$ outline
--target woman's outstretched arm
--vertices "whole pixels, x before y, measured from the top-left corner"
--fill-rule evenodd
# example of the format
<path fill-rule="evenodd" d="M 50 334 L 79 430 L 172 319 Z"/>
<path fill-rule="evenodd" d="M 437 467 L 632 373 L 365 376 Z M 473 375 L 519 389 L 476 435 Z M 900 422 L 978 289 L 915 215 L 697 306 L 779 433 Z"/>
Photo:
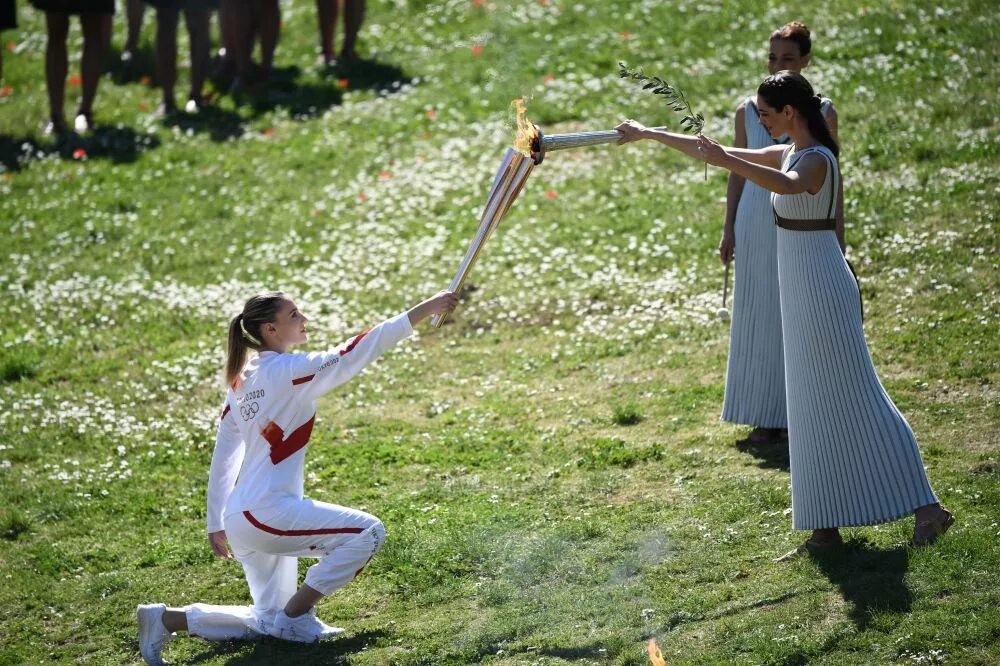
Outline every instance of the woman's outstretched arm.
<path fill-rule="evenodd" d="M 700 161 L 706 161 L 705 157 L 700 148 L 701 135 L 695 136 L 669 132 L 660 128 L 649 128 L 633 120 L 627 120 L 615 128 L 622 136 L 619 141 L 619 145 L 641 140 L 654 140 L 666 146 L 684 153 Z M 747 161 L 771 167 L 780 170 L 782 155 L 786 147 L 778 145 L 760 149 L 753 149 L 726 147 L 726 151 Z"/>
<path fill-rule="evenodd" d="M 757 152 L 723 147 L 717 142 L 705 136 L 696 137 L 701 158 L 710 164 L 724 168 L 745 178 L 772 192 L 779 194 L 796 194 L 808 191 L 817 191 L 823 184 L 825 178 L 827 161 L 818 155 L 806 155 L 794 168 L 786 172 L 777 168 L 746 159 L 748 153 L 779 155 L 784 152 L 785 147 L 780 145 L 761 149 Z"/>

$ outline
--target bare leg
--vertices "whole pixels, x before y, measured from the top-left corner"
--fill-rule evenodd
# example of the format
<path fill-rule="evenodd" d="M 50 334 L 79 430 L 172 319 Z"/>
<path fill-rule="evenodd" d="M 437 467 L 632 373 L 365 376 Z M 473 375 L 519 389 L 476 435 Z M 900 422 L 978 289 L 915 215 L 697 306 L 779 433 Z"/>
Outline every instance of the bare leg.
<path fill-rule="evenodd" d="M 245 86 L 250 68 L 250 55 L 252 50 L 251 29 L 251 20 L 243 0 L 221 0 L 220 7 L 220 23 L 224 26 L 223 35 L 229 41 L 226 45 L 227 57 L 231 59 L 235 68 L 232 86 L 233 92 L 239 92 Z"/>
<path fill-rule="evenodd" d="M 347 63 L 351 63 L 355 62 L 359 59 L 356 50 L 356 40 L 365 15 L 366 4 L 366 0 L 344 0 L 344 13 L 345 33 L 343 45 L 341 53 L 341 58 Z"/>
<path fill-rule="evenodd" d="M 321 55 L 321 65 L 329 66 L 335 63 L 334 41 L 338 14 L 338 0 L 316 0 L 317 14 L 319 26 Z"/>
<path fill-rule="evenodd" d="M 206 10 L 185 10 L 185 21 L 189 35 L 191 68 L 189 100 L 193 101 L 199 106 L 202 102 L 202 87 L 207 74 L 210 57 L 209 29 L 210 23 L 210 12 Z"/>
<path fill-rule="evenodd" d="M 285 614 L 289 617 L 297 617 L 309 611 L 324 595 L 308 585 L 303 584 L 300 588 L 288 601 L 284 609 Z"/>
<path fill-rule="evenodd" d="M 144 11 L 144 3 L 140 0 L 126 0 L 127 27 L 127 32 L 126 41 L 123 49 L 122 56 L 122 60 L 130 60 L 137 48 L 142 26 Z"/>
<path fill-rule="evenodd" d="M 187 618 L 185 610 L 174 608 L 167 608 L 162 616 L 162 621 L 167 630 L 171 632 L 184 631 L 188 630 Z"/>
<path fill-rule="evenodd" d="M 49 100 L 51 129 L 56 132 L 62 132 L 66 130 L 66 124 L 64 114 L 64 89 L 68 66 L 66 42 L 69 24 L 69 17 L 65 14 L 46 12 L 47 33 L 46 54 L 46 80 Z"/>
<path fill-rule="evenodd" d="M 161 112 L 167 114 L 175 112 L 176 108 L 174 92 L 177 76 L 177 29 L 179 18 L 179 10 L 157 8 L 156 13 L 157 20 L 156 41 L 156 66 L 157 74 L 163 93 Z"/>
<path fill-rule="evenodd" d="M 219 5 L 218 17 L 221 46 L 220 54 L 222 58 L 219 70 L 212 75 L 216 76 L 220 74 L 227 75 L 235 72 L 235 49 L 233 33 L 233 25 L 234 21 L 231 12 L 226 10 L 228 6 L 225 1 L 221 1 Z"/>
<path fill-rule="evenodd" d="M 261 7 L 260 19 L 261 61 L 264 79 L 268 78 L 273 67 L 273 60 L 280 33 L 280 25 L 281 15 L 278 0 L 263 0 Z"/>
<path fill-rule="evenodd" d="M 84 41 L 83 55 L 81 63 L 82 85 L 82 96 L 78 113 L 84 115 L 87 120 L 88 127 L 92 127 L 92 108 L 100 78 L 102 63 L 111 28 L 111 15 L 95 14 L 82 14 L 80 18 Z"/>

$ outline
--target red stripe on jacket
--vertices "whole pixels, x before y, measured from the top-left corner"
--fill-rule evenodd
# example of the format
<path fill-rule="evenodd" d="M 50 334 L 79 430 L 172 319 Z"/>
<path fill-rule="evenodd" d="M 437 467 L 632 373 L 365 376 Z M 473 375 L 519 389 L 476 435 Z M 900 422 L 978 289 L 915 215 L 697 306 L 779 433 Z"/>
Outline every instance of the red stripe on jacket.
<path fill-rule="evenodd" d="M 269 526 L 259 521 L 248 511 L 244 511 L 243 514 L 252 525 L 263 531 L 280 536 L 304 536 L 328 534 L 359 534 L 364 531 L 364 528 L 331 528 L 315 529 L 293 530 L 283 530 Z"/>
<path fill-rule="evenodd" d="M 343 356 L 352 351 L 357 345 L 372 329 L 368 329 L 357 336 L 354 339 L 346 348 L 340 351 L 340 356 Z"/>
<path fill-rule="evenodd" d="M 273 464 L 277 465 L 307 445 L 310 439 L 315 420 L 315 413 L 309 420 L 290 434 L 286 440 L 283 430 L 274 422 L 269 422 L 262 431 L 262 435 L 271 447 L 270 457 Z"/>
<path fill-rule="evenodd" d="M 223 420 L 226 416 L 231 410 L 231 406 L 227 403 L 225 407 L 220 416 L 220 420 Z"/>
<path fill-rule="evenodd" d="M 369 333 L 371 329 L 368 329 L 354 338 L 347 347 L 339 351 L 339 355 L 343 356 L 355 349 L 359 342 Z M 293 386 L 298 385 L 312 381 L 315 376 L 315 372 L 313 374 L 293 379 L 291 382 Z"/>

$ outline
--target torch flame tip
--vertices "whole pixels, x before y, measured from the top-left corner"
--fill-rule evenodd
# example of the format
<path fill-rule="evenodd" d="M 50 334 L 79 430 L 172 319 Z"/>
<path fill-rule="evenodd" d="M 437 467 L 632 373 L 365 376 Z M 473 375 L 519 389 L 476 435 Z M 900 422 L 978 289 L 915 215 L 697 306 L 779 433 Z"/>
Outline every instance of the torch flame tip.
<path fill-rule="evenodd" d="M 647 645 L 647 652 L 652 666 L 666 666 L 666 663 L 658 646 L 654 638 L 651 638 Z"/>
<path fill-rule="evenodd" d="M 512 100 L 511 104 L 515 112 L 515 128 L 514 149 L 526 157 L 532 157 L 533 147 L 533 143 L 537 135 L 537 127 L 529 121 L 526 116 L 526 108 L 528 97 L 524 96 Z"/>

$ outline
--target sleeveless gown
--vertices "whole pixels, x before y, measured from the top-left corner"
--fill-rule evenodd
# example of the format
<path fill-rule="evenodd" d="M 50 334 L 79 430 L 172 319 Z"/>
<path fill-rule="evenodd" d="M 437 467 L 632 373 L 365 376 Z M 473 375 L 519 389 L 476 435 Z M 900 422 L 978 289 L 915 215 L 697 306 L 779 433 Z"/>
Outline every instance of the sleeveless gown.
<path fill-rule="evenodd" d="M 782 328 L 792 490 L 793 528 L 812 529 L 875 524 L 895 520 L 937 500 L 927 478 L 912 430 L 885 391 L 875 371 L 865 339 L 857 283 L 843 255 L 833 229 L 802 231 L 776 226 L 777 264 Z M 831 219 L 838 185 L 837 160 L 826 147 L 812 147 L 786 155 L 782 170 L 787 171 L 806 154 L 817 151 L 828 160 L 827 177 L 818 194 L 771 195 L 775 215 L 795 221 Z"/>
<path fill-rule="evenodd" d="M 776 234 L 769 192 L 747 179 L 737 207 L 735 222 L 736 255 L 729 352 L 723 408 L 721 419 L 727 422 L 771 428 L 787 428 L 784 371 L 776 254 Z M 776 144 L 760 122 L 754 98 L 749 97 L 744 104 L 744 120 L 748 149 L 758 149 Z"/>

